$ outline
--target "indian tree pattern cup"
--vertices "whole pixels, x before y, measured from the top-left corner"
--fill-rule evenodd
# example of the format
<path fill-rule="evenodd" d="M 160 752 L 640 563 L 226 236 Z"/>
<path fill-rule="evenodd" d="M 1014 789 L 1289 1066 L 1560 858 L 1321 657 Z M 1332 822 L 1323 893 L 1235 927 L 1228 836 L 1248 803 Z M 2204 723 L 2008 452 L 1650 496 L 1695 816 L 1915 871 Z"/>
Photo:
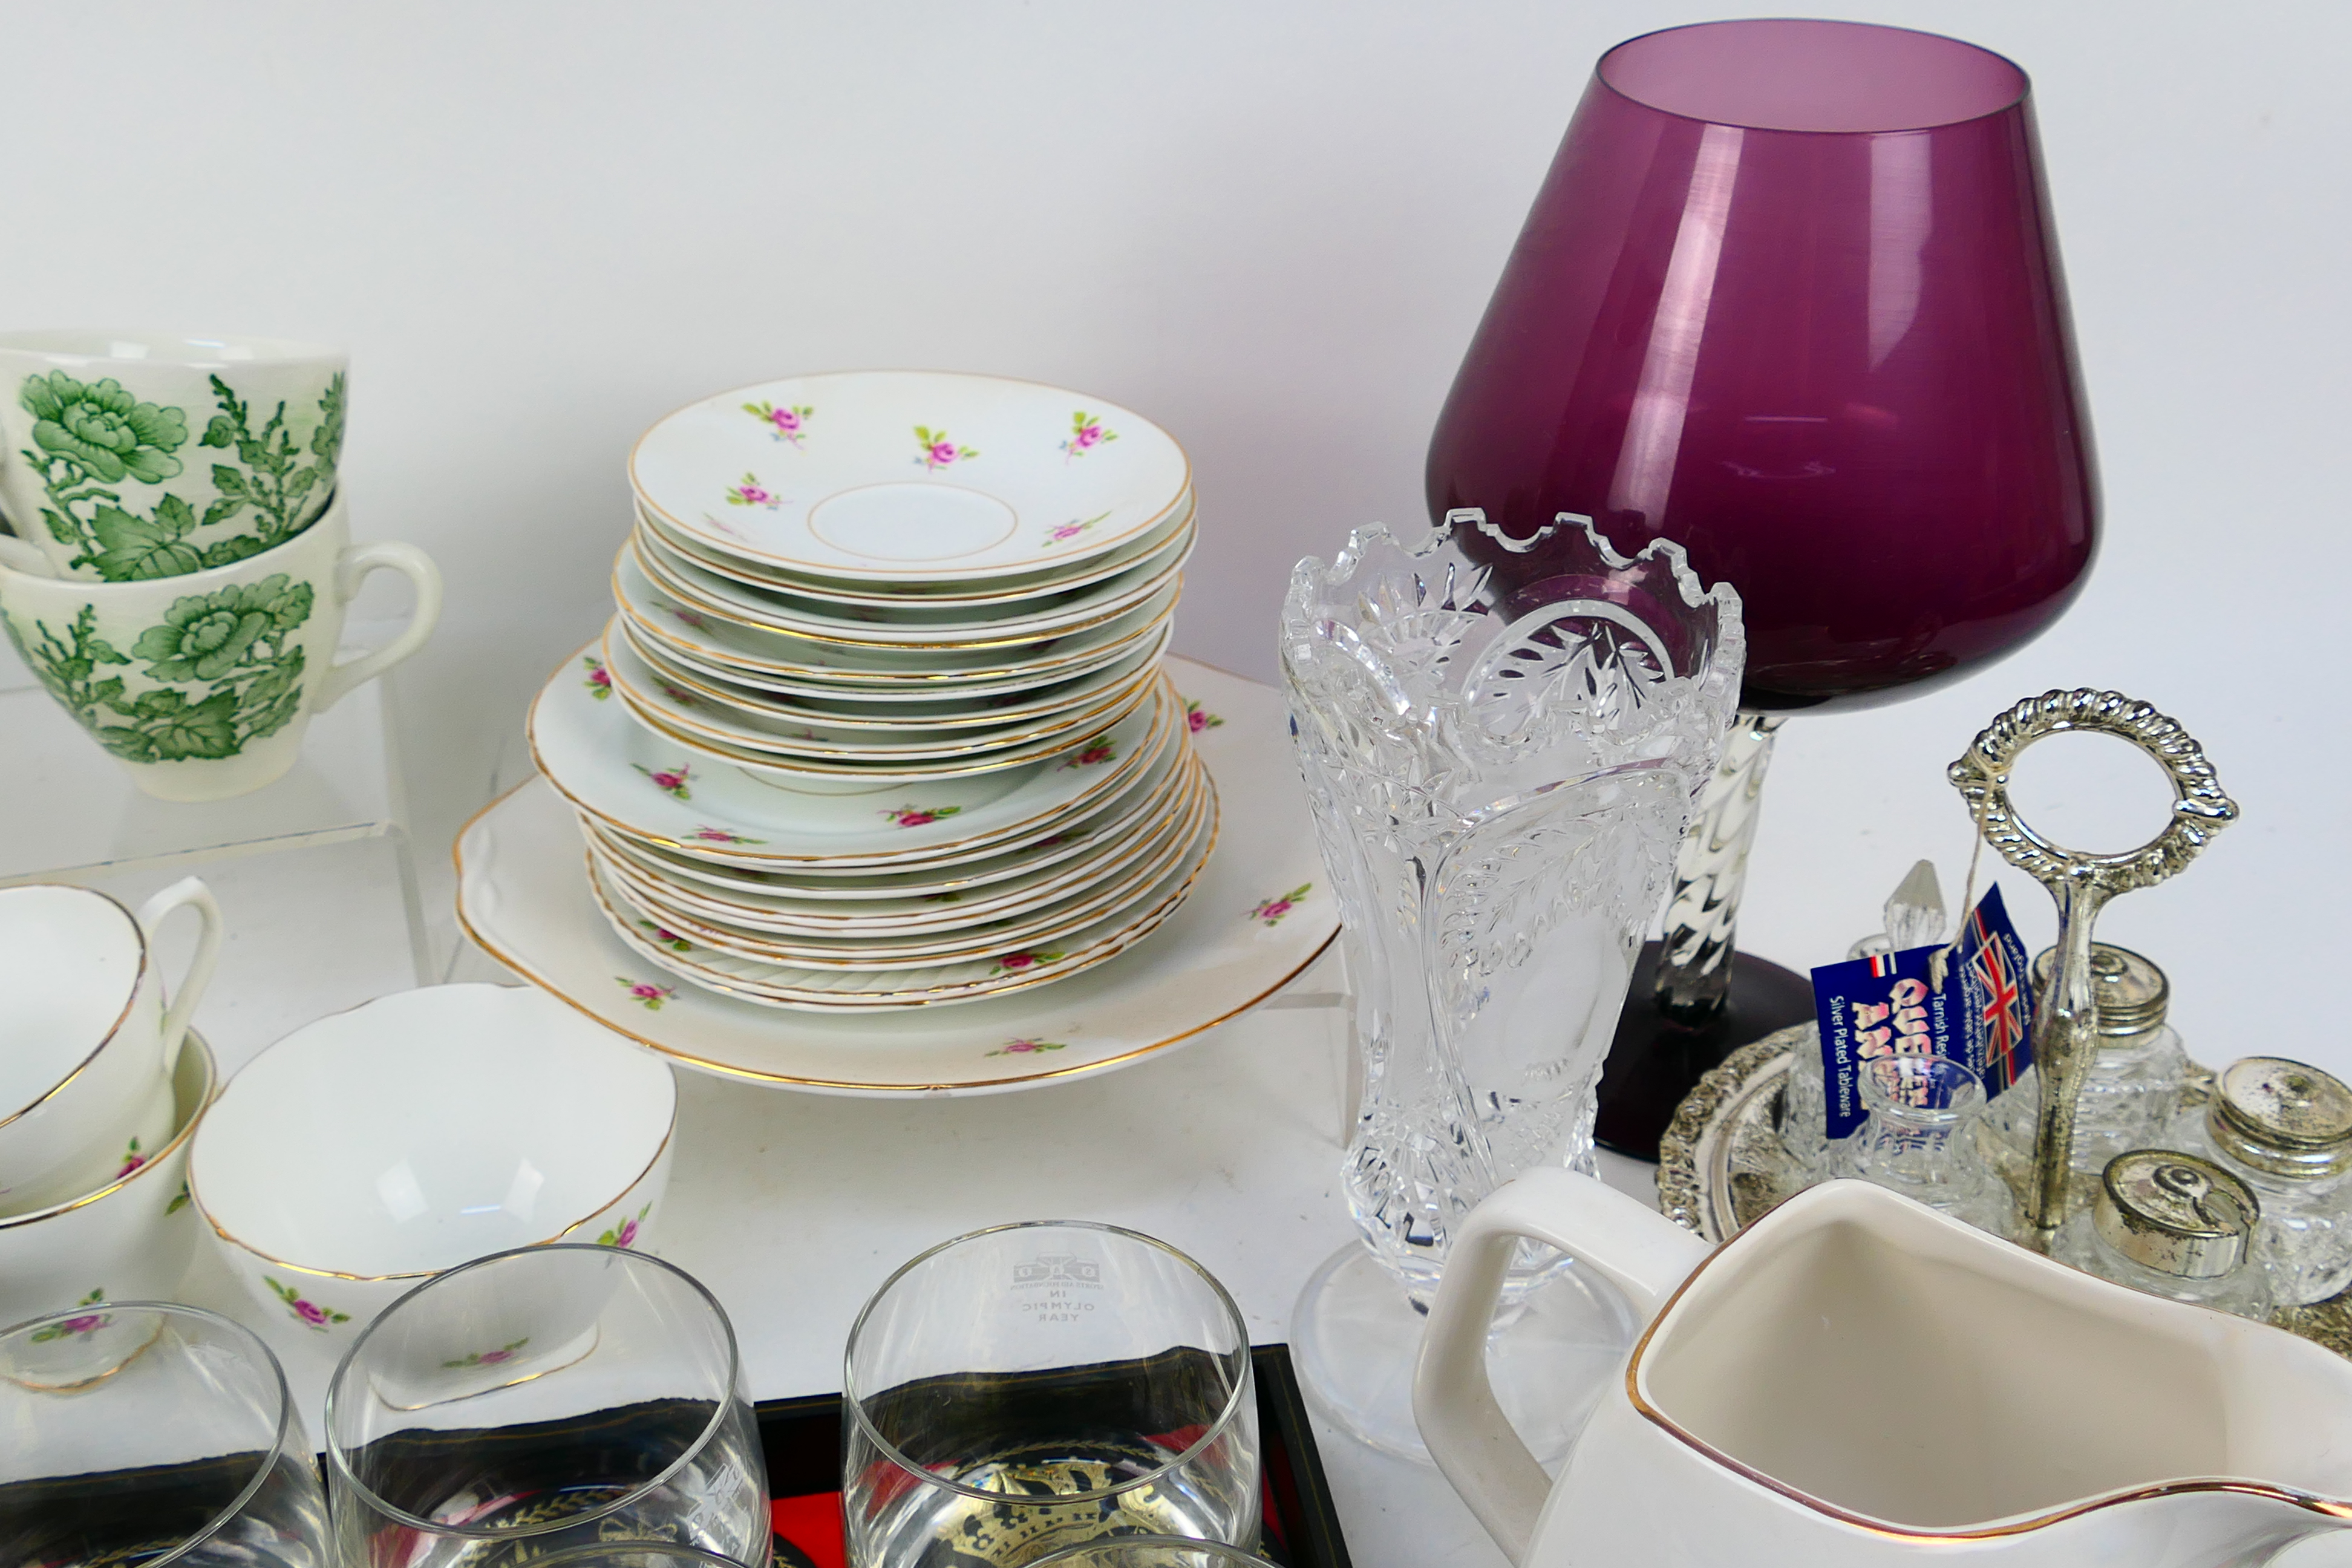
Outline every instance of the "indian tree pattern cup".
<path fill-rule="evenodd" d="M 228 565 L 280 544 L 314 522 L 331 503 L 344 432 L 347 355 L 334 347 L 283 340 L 84 329 L 0 333 L 0 507 L 16 532 L 43 552 L 59 574 L 88 580 L 123 582 L 180 575 Z"/>
<path fill-rule="evenodd" d="M 127 770 L 141 791 L 158 798 L 183 801 L 219 800 L 260 788 L 281 777 L 296 763 L 308 720 L 420 648 L 436 622 L 442 599 L 439 573 L 421 550 L 401 542 L 349 543 L 348 507 L 340 497 L 315 525 L 274 547 L 229 565 L 149 581 L 102 583 L 35 576 L 0 566 L 0 622 L 40 682 Z M 347 605 L 366 575 L 382 568 L 396 571 L 414 584 L 415 602 L 407 626 L 383 646 L 338 664 L 335 658 Z"/>

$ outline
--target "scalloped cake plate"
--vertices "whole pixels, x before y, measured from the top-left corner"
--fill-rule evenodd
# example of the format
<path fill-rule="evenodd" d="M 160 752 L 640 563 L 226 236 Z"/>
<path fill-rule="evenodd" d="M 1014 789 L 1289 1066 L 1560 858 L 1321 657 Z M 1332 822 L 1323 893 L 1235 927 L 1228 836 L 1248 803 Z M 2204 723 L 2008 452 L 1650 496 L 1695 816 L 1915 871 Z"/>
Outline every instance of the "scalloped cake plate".
<path fill-rule="evenodd" d="M 544 780 L 535 780 L 493 804 L 469 824 L 457 842 L 460 921 L 491 956 L 597 1019 L 684 1064 L 728 1077 L 814 1091 L 890 1096 L 953 1095 L 1011 1091 L 1118 1068 L 1181 1043 L 1273 994 L 1323 952 L 1338 931 L 1290 742 L 1282 697 L 1271 689 L 1184 660 L 1169 661 L 1179 691 L 1198 703 L 1194 742 L 1221 795 L 1223 825 L 1216 847 L 1188 898 L 1160 930 L 1098 967 L 1059 982 L 956 1005 L 852 1014 L 783 1013 L 677 981 L 628 948 L 606 923 L 590 891 L 574 815 Z"/>
<path fill-rule="evenodd" d="M 641 437 L 628 461 L 630 480 L 641 504 L 686 538 L 725 555 L 794 573 L 866 582 L 968 583 L 1050 570 L 1116 549 L 1159 526 L 1189 500 L 1190 464 L 1173 438 L 1139 413 L 1097 398 L 1039 384 L 952 373 L 870 371 L 805 376 L 759 384 L 700 399 L 660 419 Z"/>

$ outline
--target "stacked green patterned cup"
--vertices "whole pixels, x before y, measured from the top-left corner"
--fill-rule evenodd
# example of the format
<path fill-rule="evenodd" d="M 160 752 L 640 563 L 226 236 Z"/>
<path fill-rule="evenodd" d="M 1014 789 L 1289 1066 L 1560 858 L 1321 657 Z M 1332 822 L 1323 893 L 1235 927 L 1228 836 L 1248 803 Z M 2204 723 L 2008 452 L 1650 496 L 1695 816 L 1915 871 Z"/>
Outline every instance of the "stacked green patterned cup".
<path fill-rule="evenodd" d="M 40 682 L 152 796 L 180 800 L 218 799 L 264 786 L 292 768 L 309 717 L 422 646 L 438 615 L 439 578 L 429 559 L 404 543 L 350 547 L 347 510 L 336 481 L 345 427 L 347 356 L 331 347 L 268 339 L 211 338 L 98 330 L 0 334 L 0 509 L 17 539 L 0 546 L 0 622 Z M 386 646 L 338 665 L 334 660 L 345 607 L 365 574 L 394 569 L 416 586 L 411 623 Z"/>

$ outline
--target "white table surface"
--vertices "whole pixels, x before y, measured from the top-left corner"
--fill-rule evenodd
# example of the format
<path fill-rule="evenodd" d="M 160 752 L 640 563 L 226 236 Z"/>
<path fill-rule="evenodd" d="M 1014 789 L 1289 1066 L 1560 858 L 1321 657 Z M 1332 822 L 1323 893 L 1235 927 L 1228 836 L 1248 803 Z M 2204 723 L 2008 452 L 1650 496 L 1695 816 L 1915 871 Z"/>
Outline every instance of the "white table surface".
<path fill-rule="evenodd" d="M 707 1282 L 730 1311 L 742 1343 L 756 1398 L 835 1391 L 848 1326 L 869 1293 L 901 1261 L 937 1241 L 992 1223 L 1050 1216 L 1110 1221 L 1165 1238 L 1196 1258 L 1232 1289 L 1256 1342 L 1287 1341 L 1290 1309 L 1308 1272 L 1354 1235 L 1339 1187 L 1345 1074 L 1345 1011 L 1318 1006 L 1263 1008 L 1125 1070 L 1015 1094 L 922 1102 L 789 1094 L 682 1071 L 678 1152 L 656 1251 Z M 1318 1417 L 1315 1430 L 1353 1559 L 1360 1568 L 1497 1568 L 1506 1561 L 1437 1472 L 1366 1448 Z M 181 1294 L 255 1327 L 279 1352 L 315 1426 L 336 1342 L 257 1307 L 207 1248 L 200 1252 Z M 1654 1167 L 1603 1152 L 1602 1176 L 1622 1191 L 1654 1200 Z M 2341 1535 L 2290 1552 L 2294 1568 L 2352 1563 L 2352 1548 Z M 231 1071 L 267 1042 L 240 1029 L 221 1052 Z M 1300 993 L 1333 985 L 1339 965 L 1327 959 L 1294 984 Z M 488 977 L 492 967 L 477 956 L 459 977 Z"/>

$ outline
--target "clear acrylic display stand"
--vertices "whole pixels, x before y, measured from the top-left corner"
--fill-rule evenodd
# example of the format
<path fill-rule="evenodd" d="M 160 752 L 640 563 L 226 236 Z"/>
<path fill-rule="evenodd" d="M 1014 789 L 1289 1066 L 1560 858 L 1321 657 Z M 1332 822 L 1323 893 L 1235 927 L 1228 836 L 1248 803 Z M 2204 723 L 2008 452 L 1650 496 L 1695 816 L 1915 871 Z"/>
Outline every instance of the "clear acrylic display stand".
<path fill-rule="evenodd" d="M 188 804 L 153 800 L 48 696 L 5 641 L 0 641 L 0 886 L 44 880 L 91 886 L 132 906 L 181 876 L 201 875 L 221 902 L 228 930 L 219 971 L 195 1020 L 230 1068 L 308 1019 L 432 978 L 392 710 L 396 699 L 386 677 L 363 685 L 311 723 L 295 770 L 264 789 L 223 801 Z M 160 938 L 166 976 L 176 974 L 193 943 L 192 921 L 173 921 Z M 345 635 L 353 647 L 375 646 L 396 628 L 353 623 Z"/>

